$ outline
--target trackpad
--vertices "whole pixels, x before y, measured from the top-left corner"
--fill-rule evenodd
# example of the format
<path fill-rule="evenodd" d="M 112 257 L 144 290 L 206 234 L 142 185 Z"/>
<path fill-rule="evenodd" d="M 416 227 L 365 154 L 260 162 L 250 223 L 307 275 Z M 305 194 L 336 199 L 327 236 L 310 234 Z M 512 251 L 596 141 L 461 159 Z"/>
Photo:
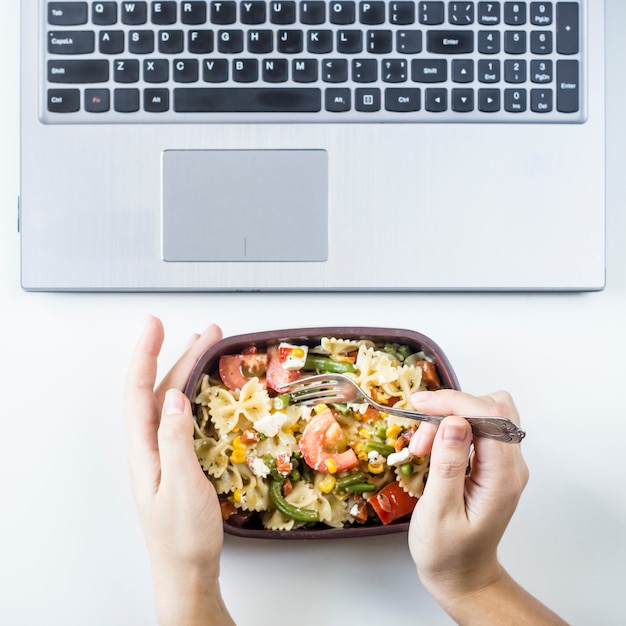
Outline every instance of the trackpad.
<path fill-rule="evenodd" d="M 163 257 L 165 261 L 326 261 L 328 252 L 328 160 L 326 150 L 168 150 L 163 153 Z"/>

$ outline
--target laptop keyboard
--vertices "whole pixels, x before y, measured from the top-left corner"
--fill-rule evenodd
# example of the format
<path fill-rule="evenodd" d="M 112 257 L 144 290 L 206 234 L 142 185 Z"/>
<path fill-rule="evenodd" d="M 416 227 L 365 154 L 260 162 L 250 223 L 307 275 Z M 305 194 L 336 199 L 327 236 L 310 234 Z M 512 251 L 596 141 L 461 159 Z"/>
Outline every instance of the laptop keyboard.
<path fill-rule="evenodd" d="M 41 119 L 47 123 L 264 122 L 340 122 L 584 122 L 585 114 L 584 0 L 573 2 L 328 1 L 152 1 L 44 2 Z"/>

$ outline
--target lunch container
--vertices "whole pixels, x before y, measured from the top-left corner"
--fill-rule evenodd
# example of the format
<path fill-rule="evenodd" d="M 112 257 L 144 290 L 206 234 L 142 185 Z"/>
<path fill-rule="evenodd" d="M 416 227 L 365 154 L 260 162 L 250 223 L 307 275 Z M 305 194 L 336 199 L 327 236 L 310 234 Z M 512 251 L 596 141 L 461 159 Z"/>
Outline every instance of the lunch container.
<path fill-rule="evenodd" d="M 418 332 L 410 330 L 375 327 L 345 327 L 320 327 L 272 330 L 238 335 L 224 338 L 208 349 L 198 360 L 191 373 L 184 390 L 192 405 L 202 378 L 205 374 L 213 374 L 217 372 L 219 360 L 222 355 L 238 354 L 254 345 L 260 353 L 265 350 L 268 344 L 277 344 L 281 342 L 312 347 L 319 345 L 322 337 L 332 337 L 346 339 L 366 339 L 378 343 L 394 343 L 405 344 L 415 351 L 423 351 L 428 359 L 433 361 L 436 366 L 442 388 L 459 389 L 459 383 L 450 362 L 440 347 L 430 338 Z M 408 531 L 409 520 L 405 519 L 386 525 L 356 525 L 345 528 L 301 528 L 290 530 L 271 530 L 263 528 L 260 522 L 250 523 L 249 516 L 236 514 L 224 521 L 224 532 L 238 537 L 277 539 L 327 539 L 372 536 Z"/>

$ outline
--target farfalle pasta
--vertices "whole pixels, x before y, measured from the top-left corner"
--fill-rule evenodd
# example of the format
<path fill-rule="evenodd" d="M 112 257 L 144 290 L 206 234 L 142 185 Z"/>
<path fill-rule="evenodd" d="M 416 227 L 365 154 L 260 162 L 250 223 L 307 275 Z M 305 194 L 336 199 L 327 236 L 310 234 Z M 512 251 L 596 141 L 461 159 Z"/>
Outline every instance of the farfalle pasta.
<path fill-rule="evenodd" d="M 366 404 L 340 404 L 305 406 L 280 391 L 283 385 L 316 373 L 339 372 L 351 377 L 378 402 L 384 405 L 411 408 L 410 395 L 420 390 L 437 388 L 439 384 L 435 364 L 423 353 L 399 342 L 378 342 L 368 339 L 329 336 L 319 338 L 315 343 L 278 341 L 259 346 L 254 342 L 234 354 L 221 354 L 218 366 L 200 377 L 193 395 L 195 419 L 195 448 L 201 467 L 214 485 L 221 501 L 224 518 L 244 527 L 281 531 L 316 528 L 336 529 L 390 524 L 407 518 L 423 490 L 428 472 L 429 457 L 412 457 L 407 445 L 420 423 L 391 416 Z"/>

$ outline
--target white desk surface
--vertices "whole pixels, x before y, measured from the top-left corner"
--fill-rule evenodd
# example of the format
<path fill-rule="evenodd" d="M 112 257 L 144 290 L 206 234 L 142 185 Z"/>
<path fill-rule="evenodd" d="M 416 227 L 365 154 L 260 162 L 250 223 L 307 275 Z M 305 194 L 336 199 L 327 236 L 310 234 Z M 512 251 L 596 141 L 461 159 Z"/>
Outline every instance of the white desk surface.
<path fill-rule="evenodd" d="M 501 560 L 514 577 L 571 623 L 580 626 L 616 626 L 626 623 L 626 413 L 624 406 L 626 367 L 626 193 L 623 152 L 626 136 L 623 108 L 626 101 L 622 48 L 626 2 L 607 0 L 608 80 L 607 174 L 608 252 L 607 288 L 594 294 L 482 294 L 316 295 L 34 294 L 20 290 L 16 199 L 18 194 L 18 38 L 16 26 L 4 29 L 0 42 L 5 88 L 0 99 L 0 397 L 2 401 L 0 443 L 0 624 L 8 626 L 141 626 L 155 623 L 148 562 L 129 489 L 122 418 L 122 387 L 129 355 L 148 311 L 163 318 L 167 333 L 162 362 L 168 368 L 191 333 L 214 321 L 221 324 L 226 334 L 307 325 L 358 325 L 407 327 L 435 338 L 451 359 L 464 389 L 478 394 L 504 387 L 513 393 L 529 434 L 522 447 L 531 470 L 530 482 L 501 545 Z M 320 542 L 276 542 L 226 538 L 221 586 L 238 624 L 340 625 L 345 623 L 442 625 L 452 623 L 419 584 L 402 534 L 379 538 Z M 4 25 L 17 24 L 19 0 L 3 0 Z"/>

